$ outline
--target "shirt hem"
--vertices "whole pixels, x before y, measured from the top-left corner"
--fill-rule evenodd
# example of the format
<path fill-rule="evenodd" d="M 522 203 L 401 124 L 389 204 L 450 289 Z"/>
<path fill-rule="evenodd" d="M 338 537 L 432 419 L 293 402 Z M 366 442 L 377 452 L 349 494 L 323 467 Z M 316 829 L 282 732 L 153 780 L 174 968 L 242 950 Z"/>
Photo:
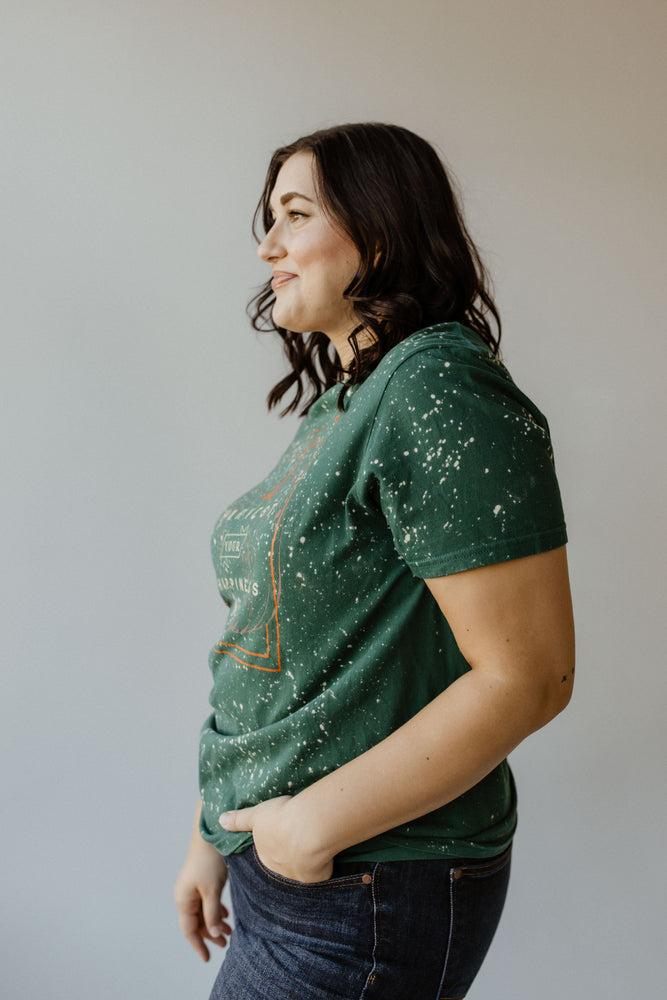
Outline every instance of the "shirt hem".
<path fill-rule="evenodd" d="M 415 561 L 405 560 L 415 575 L 424 578 L 440 575 L 449 575 L 475 568 L 504 562 L 519 558 L 552 550 L 567 544 L 567 532 L 564 522 L 554 528 L 543 532 L 518 537 L 510 540 L 495 541 L 476 547 L 463 549 L 444 556 L 437 556 L 422 560 Z"/>

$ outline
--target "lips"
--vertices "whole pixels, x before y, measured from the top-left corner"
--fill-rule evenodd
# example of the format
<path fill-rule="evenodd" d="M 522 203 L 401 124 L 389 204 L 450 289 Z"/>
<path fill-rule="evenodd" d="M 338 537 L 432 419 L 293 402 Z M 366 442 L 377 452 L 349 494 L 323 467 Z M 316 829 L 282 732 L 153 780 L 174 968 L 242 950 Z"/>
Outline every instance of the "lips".
<path fill-rule="evenodd" d="M 275 271 L 271 282 L 271 286 L 274 291 L 281 287 L 297 276 L 289 272 Z"/>

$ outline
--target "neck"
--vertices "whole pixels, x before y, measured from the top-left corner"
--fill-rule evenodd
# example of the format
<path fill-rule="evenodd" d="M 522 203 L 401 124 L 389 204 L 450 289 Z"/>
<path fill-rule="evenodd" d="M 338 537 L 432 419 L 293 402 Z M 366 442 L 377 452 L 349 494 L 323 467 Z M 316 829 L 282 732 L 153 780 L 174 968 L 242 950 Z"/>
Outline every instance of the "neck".
<path fill-rule="evenodd" d="M 341 367 L 345 373 L 349 373 L 354 360 L 354 352 L 349 340 L 353 330 L 339 335 L 327 335 L 337 352 Z M 375 338 L 371 331 L 363 328 L 357 328 L 356 333 L 356 338 L 357 346 L 360 352 L 368 348 L 375 342 Z"/>

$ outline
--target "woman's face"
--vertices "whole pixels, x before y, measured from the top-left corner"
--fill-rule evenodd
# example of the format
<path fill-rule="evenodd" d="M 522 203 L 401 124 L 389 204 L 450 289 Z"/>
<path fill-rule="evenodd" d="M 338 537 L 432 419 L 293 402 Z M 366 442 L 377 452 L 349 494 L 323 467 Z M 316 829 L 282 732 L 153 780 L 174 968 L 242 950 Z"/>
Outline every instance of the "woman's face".
<path fill-rule="evenodd" d="M 351 304 L 342 297 L 356 272 L 361 258 L 351 239 L 339 229 L 326 214 L 316 192 L 313 155 L 302 151 L 290 157 L 280 169 L 270 199 L 273 225 L 257 249 L 260 258 L 270 264 L 274 274 L 272 285 L 276 298 L 272 313 L 274 324 L 296 333 L 321 331 L 331 339 L 343 364 L 352 358 L 347 338 L 357 324 Z"/>

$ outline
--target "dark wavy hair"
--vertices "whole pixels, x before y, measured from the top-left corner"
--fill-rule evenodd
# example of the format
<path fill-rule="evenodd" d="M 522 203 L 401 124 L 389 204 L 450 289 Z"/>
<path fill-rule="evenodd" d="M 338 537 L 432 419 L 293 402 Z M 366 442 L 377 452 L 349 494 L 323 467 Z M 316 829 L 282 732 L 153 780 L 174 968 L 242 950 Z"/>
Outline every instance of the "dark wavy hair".
<path fill-rule="evenodd" d="M 277 150 L 271 159 L 263 191 L 253 221 L 253 234 L 258 241 L 257 225 L 260 218 L 266 233 L 273 225 L 269 202 L 280 168 L 294 153 L 309 152 L 314 156 L 316 190 L 325 210 L 354 243 L 360 256 L 360 266 L 343 294 L 352 304 L 358 325 L 348 338 L 354 357 L 338 402 L 341 409 L 347 386 L 362 382 L 391 348 L 420 328 L 455 320 L 478 332 L 494 354 L 498 354 L 501 329 L 500 318 L 490 293 L 489 278 L 465 225 L 453 188 L 442 163 L 431 145 L 404 127 L 374 123 L 353 123 L 317 131 Z M 322 332 L 296 333 L 274 325 L 271 315 L 275 297 L 269 280 L 247 305 L 254 329 L 279 333 L 292 371 L 272 388 L 267 399 L 269 409 L 276 407 L 291 389 L 295 393 L 280 415 L 299 409 L 302 416 L 322 393 L 341 380 L 343 373 L 329 339 Z M 360 347 L 358 337 L 363 329 L 372 332 L 373 344 Z"/>

